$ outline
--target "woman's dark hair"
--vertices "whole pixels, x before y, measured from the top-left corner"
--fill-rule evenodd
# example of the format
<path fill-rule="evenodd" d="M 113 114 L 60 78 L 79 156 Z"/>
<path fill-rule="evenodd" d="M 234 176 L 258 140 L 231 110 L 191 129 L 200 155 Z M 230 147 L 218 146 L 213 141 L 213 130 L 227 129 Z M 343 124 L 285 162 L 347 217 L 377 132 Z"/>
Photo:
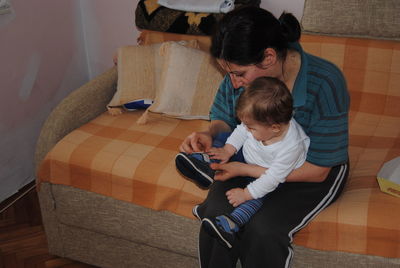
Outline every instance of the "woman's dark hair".
<path fill-rule="evenodd" d="M 237 117 L 242 120 L 245 118 L 250 118 L 264 125 L 270 126 L 273 124 L 287 124 L 292 117 L 293 111 L 293 101 L 291 93 L 283 82 L 276 78 L 268 77 L 257 77 L 240 96 L 237 103 L 236 110 Z"/>
<path fill-rule="evenodd" d="M 285 59 L 289 43 L 299 41 L 301 34 L 301 28 L 297 19 L 290 13 L 282 13 L 279 20 L 268 11 L 258 7 L 248 6 L 236 9 L 228 13 L 221 19 L 216 28 L 212 37 L 210 52 L 216 58 L 240 65 L 247 65 L 258 64 L 262 62 L 264 58 L 264 50 L 267 48 L 274 48 L 281 59 Z"/>

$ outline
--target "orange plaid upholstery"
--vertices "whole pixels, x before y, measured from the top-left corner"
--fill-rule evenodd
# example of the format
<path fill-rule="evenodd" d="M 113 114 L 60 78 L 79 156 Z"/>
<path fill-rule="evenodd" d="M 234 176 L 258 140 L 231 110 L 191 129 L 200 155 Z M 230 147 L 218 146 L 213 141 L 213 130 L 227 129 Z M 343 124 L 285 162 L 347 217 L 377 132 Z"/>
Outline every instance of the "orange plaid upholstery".
<path fill-rule="evenodd" d="M 97 193 L 158 210 L 168 210 L 184 216 L 191 217 L 191 209 L 193 205 L 202 202 L 206 195 L 206 191 L 201 190 L 192 183 L 183 179 L 176 170 L 174 159 L 180 145 L 185 137 L 194 131 L 199 131 L 207 128 L 208 122 L 200 120 L 187 121 L 163 117 L 154 117 L 145 125 L 139 125 L 135 122 L 143 112 L 136 112 L 124 113 L 118 116 L 111 116 L 106 112 L 87 124 L 75 130 L 62 139 L 50 152 L 42 164 L 39 173 L 40 180 L 58 184 L 68 185 Z"/>
<path fill-rule="evenodd" d="M 306 35 L 301 39 L 304 50 L 332 61 L 343 70 L 347 81 L 351 96 L 350 129 L 350 178 L 343 194 L 337 201 L 321 213 L 305 228 L 296 235 L 294 240 L 295 244 L 315 249 L 348 252 L 400 258 L 400 199 L 383 193 L 379 189 L 376 176 L 383 163 L 400 155 L 400 43 L 391 41 L 380 41 L 365 39 L 326 37 Z"/>
<path fill-rule="evenodd" d="M 345 72 L 351 95 L 350 132 L 350 179 L 342 196 L 296 235 L 294 240 L 295 244 L 319 250 L 340 251 L 389 257 L 400 258 L 400 199 L 383 193 L 379 189 L 376 179 L 376 174 L 384 162 L 400 155 L 400 42 L 304 35 L 302 39 L 303 48 L 309 52 L 327 59 L 338 65 Z M 69 185 L 147 207 L 157 210 L 166 210 L 191 218 L 191 208 L 205 198 L 206 191 L 201 190 L 178 174 L 175 168 L 174 157 L 182 140 L 191 132 L 206 129 L 209 122 L 201 121 L 185 121 L 162 117 L 153 118 L 147 125 L 137 125 L 136 121 L 141 112 L 132 112 L 113 117 L 105 113 L 89 123 L 73 131 L 55 146 L 42 163 L 39 173 L 39 180 L 58 184 Z"/>

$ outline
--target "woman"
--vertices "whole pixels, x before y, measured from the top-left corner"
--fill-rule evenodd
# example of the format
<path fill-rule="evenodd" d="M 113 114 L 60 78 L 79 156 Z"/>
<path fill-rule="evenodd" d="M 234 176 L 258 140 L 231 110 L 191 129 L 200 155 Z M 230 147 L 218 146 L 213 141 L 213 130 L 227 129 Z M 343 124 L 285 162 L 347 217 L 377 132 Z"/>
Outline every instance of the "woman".
<path fill-rule="evenodd" d="M 298 43 L 301 33 L 299 22 L 293 15 L 284 13 L 277 19 L 268 11 L 254 7 L 246 7 L 228 13 L 220 22 L 212 39 L 211 52 L 223 69 L 228 73 L 221 84 L 211 110 L 211 122 L 208 131 L 193 133 L 185 139 L 180 148 L 184 152 L 206 151 L 210 149 L 213 137 L 220 133 L 231 131 L 238 123 L 235 116 L 235 107 L 237 98 L 250 82 L 261 76 L 275 77 L 283 81 L 290 90 L 294 100 L 294 117 L 310 138 L 310 145 L 306 161 L 302 166 L 289 174 L 284 184 L 266 198 L 262 207 L 241 232 L 230 251 L 201 229 L 199 240 L 199 255 L 201 267 L 234 267 L 239 258 L 243 267 L 289 267 L 293 253 L 291 245 L 294 234 L 303 227 L 323 209 L 329 205 L 340 195 L 348 175 L 348 120 L 349 98 L 344 77 L 338 68 L 325 60 L 305 53 Z M 205 201 L 195 209 L 194 213 L 201 218 L 230 213 L 233 209 L 224 195 L 229 189 L 246 186 L 250 178 L 257 178 L 267 170 L 260 167 L 239 168 L 244 163 L 232 162 L 224 164 L 212 164 L 212 168 L 219 171 Z"/>

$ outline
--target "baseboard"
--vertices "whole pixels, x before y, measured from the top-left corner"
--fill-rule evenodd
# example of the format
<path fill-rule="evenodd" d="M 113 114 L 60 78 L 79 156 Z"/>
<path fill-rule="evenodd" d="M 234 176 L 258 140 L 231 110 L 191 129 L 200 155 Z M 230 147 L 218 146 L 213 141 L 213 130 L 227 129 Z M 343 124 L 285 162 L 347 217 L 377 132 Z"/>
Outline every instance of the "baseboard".
<path fill-rule="evenodd" d="M 19 188 L 18 192 L 6 199 L 0 203 L 0 213 L 4 212 L 6 210 L 16 202 L 22 198 L 27 194 L 36 188 L 36 183 L 34 179 L 33 181 L 29 183 L 20 189 Z"/>

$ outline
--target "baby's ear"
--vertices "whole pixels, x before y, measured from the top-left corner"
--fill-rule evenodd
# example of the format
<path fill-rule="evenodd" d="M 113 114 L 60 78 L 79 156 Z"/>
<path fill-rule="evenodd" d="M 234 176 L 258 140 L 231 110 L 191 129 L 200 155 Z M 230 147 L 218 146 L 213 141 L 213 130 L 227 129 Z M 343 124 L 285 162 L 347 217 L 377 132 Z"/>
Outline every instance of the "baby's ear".
<path fill-rule="evenodd" d="M 272 124 L 271 129 L 272 127 L 272 131 L 276 133 L 280 132 L 281 128 L 281 125 L 279 124 Z"/>

